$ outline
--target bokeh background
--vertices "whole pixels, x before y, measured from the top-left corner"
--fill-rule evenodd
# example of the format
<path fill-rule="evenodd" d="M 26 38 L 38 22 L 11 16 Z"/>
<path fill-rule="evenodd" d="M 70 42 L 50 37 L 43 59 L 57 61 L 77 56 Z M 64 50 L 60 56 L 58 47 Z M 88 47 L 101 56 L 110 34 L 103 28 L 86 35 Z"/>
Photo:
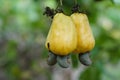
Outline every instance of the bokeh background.
<path fill-rule="evenodd" d="M 72 62 L 70 68 L 64 69 L 60 67 L 56 64 L 56 65 L 51 67 L 47 65 L 46 60 L 48 55 L 48 51 L 45 47 L 44 45 L 47 34 L 49 30 L 50 26 L 52 20 L 48 17 L 44 16 L 43 13 L 45 11 L 45 7 L 48 6 L 55 9 L 57 7 L 59 0 L 0 0 L 0 80 L 120 80 L 120 0 L 78 0 L 78 4 L 80 4 L 82 12 L 83 11 L 85 11 L 88 16 L 90 23 L 96 42 L 95 48 L 91 51 L 91 56 L 93 63 L 92 65 L 88 67 L 84 66 L 78 62 L 77 55 L 71 55 L 71 58 Z M 71 9 L 74 4 L 74 0 L 63 0 L 63 7 L 65 14 L 70 15 L 71 13 Z"/>

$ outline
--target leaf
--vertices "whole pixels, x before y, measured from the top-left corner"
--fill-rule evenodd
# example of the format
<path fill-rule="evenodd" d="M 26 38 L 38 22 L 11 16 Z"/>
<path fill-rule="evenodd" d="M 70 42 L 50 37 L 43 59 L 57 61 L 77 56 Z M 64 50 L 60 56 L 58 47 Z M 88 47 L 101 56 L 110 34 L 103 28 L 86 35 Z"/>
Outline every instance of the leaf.
<path fill-rule="evenodd" d="M 77 68 L 78 67 L 78 63 L 79 59 L 78 61 L 78 55 L 75 54 L 71 54 L 72 66 L 73 68 Z"/>
<path fill-rule="evenodd" d="M 114 5 L 114 0 L 112 0 L 111 1 Z"/>
<path fill-rule="evenodd" d="M 90 66 L 92 67 L 87 68 L 87 70 L 86 70 L 80 75 L 79 80 L 100 80 L 101 75 L 101 71 L 95 66 Z"/>

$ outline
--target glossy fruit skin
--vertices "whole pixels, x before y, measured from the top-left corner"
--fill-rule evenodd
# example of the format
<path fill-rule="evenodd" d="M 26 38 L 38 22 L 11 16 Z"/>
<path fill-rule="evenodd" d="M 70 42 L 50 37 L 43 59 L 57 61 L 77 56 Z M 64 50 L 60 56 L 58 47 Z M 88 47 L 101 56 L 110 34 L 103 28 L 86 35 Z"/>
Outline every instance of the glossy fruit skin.
<path fill-rule="evenodd" d="M 73 13 L 71 16 L 72 19 L 75 25 L 77 33 L 77 46 L 75 50 L 73 51 L 76 53 L 80 53 L 78 54 L 83 53 L 90 51 L 94 48 L 95 44 L 95 41 L 90 27 L 88 19 L 86 15 L 87 14 L 79 13 Z"/>
<path fill-rule="evenodd" d="M 67 55 L 73 51 L 75 50 L 77 43 L 77 36 L 75 27 L 74 23 L 73 23 L 71 18 L 70 17 L 65 15 L 62 13 L 58 13 L 54 16 L 53 21 L 53 23 L 52 21 L 51 27 L 48 34 L 45 45 L 47 49 L 54 53 L 54 54 L 59 55 L 63 55 L 61 56 Z"/>

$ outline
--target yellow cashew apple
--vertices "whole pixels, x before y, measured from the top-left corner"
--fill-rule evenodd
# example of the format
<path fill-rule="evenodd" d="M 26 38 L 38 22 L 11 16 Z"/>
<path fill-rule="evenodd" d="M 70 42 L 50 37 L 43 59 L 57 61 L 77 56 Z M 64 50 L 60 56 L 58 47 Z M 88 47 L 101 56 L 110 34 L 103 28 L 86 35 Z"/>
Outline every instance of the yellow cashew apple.
<path fill-rule="evenodd" d="M 83 53 L 90 51 L 94 48 L 95 44 L 95 41 L 90 27 L 88 19 L 86 15 L 87 14 L 79 13 L 73 13 L 71 16 L 72 19 L 75 25 L 77 33 L 77 46 L 75 50 L 73 51 L 76 53 L 80 53 L 78 54 Z"/>
<path fill-rule="evenodd" d="M 74 51 L 76 47 L 77 43 L 77 36 L 76 32 L 75 25 L 72 20 L 71 17 L 67 16 L 62 13 L 58 13 L 54 16 L 53 21 L 54 22 L 52 22 L 50 30 L 49 30 L 45 45 L 47 49 L 57 55 L 59 55 L 64 56 L 69 54 L 69 53 Z"/>

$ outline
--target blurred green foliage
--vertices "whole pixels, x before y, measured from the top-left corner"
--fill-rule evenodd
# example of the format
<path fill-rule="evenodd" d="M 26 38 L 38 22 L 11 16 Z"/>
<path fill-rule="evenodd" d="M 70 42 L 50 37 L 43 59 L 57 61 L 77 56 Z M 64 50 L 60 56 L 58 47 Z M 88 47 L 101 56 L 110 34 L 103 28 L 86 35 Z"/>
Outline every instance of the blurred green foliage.
<path fill-rule="evenodd" d="M 59 0 L 0 0 L 0 80 L 54 80 L 53 77 L 55 76 L 55 72 L 58 69 L 63 70 L 56 65 L 52 67 L 48 66 L 46 62 L 47 56 L 48 51 L 45 49 L 44 44 L 50 25 L 52 20 L 46 16 L 42 16 L 46 6 L 48 6 L 55 9 L 57 7 L 58 3 Z M 119 80 L 120 78 L 120 24 L 120 1 L 118 0 L 78 0 L 78 4 L 80 5 L 82 11 L 86 11 L 85 12 L 88 16 L 93 33 L 95 37 L 96 42 L 96 46 L 95 47 L 91 52 L 91 56 L 93 63 L 90 67 L 85 68 L 84 71 L 81 72 L 79 76 L 79 80 L 114 80 Z M 71 9 L 74 4 L 74 0 L 63 0 L 63 7 L 65 14 L 70 15 L 71 13 Z M 78 61 L 77 56 L 73 54 L 72 53 L 71 59 L 72 57 L 72 66 L 70 69 L 74 71 L 78 69 L 81 65 Z M 71 80 L 66 78 L 63 80 Z M 66 74 L 65 72 L 63 75 Z M 60 78 L 59 76 L 58 79 Z"/>

